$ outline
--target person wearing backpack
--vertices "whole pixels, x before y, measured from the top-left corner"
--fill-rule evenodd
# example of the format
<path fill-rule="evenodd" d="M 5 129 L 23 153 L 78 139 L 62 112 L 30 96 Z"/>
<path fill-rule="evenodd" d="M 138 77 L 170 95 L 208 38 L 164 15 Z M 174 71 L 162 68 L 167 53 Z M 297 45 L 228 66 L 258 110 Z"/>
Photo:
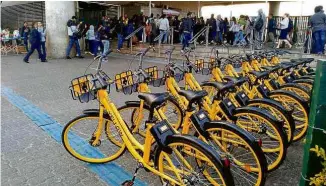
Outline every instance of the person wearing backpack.
<path fill-rule="evenodd" d="M 78 28 L 76 22 L 76 16 L 72 16 L 72 17 L 67 23 L 67 27 L 69 39 L 69 43 L 66 50 L 66 59 L 71 59 L 70 54 L 71 49 L 73 46 L 74 44 L 76 47 L 77 57 L 80 58 L 84 58 L 81 54 L 80 46 L 78 40 Z"/>
<path fill-rule="evenodd" d="M 276 48 L 279 48 L 281 44 L 281 43 L 285 42 L 289 47 L 290 48 L 292 48 L 292 46 L 287 39 L 288 31 L 289 21 L 289 17 L 288 19 L 289 14 L 285 13 L 283 16 L 283 20 L 279 23 L 279 29 L 281 30 L 280 33 L 279 40 L 278 44 Z"/>
<path fill-rule="evenodd" d="M 153 13 L 152 13 L 150 17 L 147 21 L 146 26 L 146 34 L 148 35 L 149 39 L 150 45 L 154 47 L 155 43 L 154 40 L 157 36 L 157 29 L 158 31 L 156 24 Z"/>
<path fill-rule="evenodd" d="M 258 15 L 254 23 L 254 28 L 255 34 L 253 34 L 257 37 L 255 37 L 257 41 L 261 42 L 263 38 L 263 33 L 265 26 L 266 21 L 266 17 L 262 10 L 263 9 L 259 9 L 258 11 Z"/>

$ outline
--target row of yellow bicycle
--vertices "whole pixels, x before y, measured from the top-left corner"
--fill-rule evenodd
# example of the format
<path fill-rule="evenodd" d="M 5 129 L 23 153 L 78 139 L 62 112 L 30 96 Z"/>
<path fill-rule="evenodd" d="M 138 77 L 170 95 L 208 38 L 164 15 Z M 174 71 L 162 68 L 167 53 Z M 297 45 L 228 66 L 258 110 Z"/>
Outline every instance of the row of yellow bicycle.
<path fill-rule="evenodd" d="M 183 63 L 177 63 L 170 61 L 174 46 L 165 51 L 168 60 L 164 68 L 160 69 L 156 66 L 144 68 L 142 59 L 151 48 L 147 48 L 138 53 L 135 57 L 139 57 L 139 64 L 136 70 L 129 70 L 118 74 L 112 79 L 101 69 L 103 57 L 94 60 L 99 60 L 95 74 L 89 74 L 73 79 L 71 83 L 71 89 L 72 97 L 84 103 L 93 100 L 98 100 L 98 109 L 88 109 L 68 123 L 63 130 L 62 137 L 64 146 L 71 155 L 80 160 L 91 163 L 105 163 L 120 157 L 127 149 L 139 164 L 143 168 L 159 176 L 163 185 L 264 185 L 268 172 L 275 170 L 280 166 L 286 157 L 287 149 L 293 141 L 297 141 L 304 137 L 308 126 L 309 103 L 314 77 L 313 70 L 307 65 L 315 59 L 303 58 L 280 63 L 279 56 L 286 53 L 281 51 L 266 51 L 243 56 L 237 55 L 225 57 L 219 57 L 217 48 L 213 48 L 209 60 L 201 59 L 191 61 L 189 56 L 194 51 L 188 47 L 182 54 L 185 59 Z M 117 108 L 109 96 L 111 86 L 115 86 L 116 90 L 125 94 L 138 94 L 139 101 L 126 101 L 122 107 Z M 85 144 L 97 149 L 102 153 L 86 152 L 82 150 Z M 208 81 L 198 82 L 194 74 L 208 75 Z M 77 134 L 85 142 L 79 145 L 72 137 Z M 164 87 L 164 92 L 152 93 L 152 87 Z M 132 185 L 134 177 L 121 184 Z M 235 64 L 241 64 L 240 72 L 234 68 Z"/>

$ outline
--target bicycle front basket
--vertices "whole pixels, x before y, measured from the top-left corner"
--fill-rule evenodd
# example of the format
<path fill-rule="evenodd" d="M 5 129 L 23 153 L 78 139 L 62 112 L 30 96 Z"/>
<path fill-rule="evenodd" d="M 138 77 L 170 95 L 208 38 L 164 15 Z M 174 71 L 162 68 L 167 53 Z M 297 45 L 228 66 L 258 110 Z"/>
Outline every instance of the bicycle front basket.
<path fill-rule="evenodd" d="M 161 70 L 158 70 L 157 66 L 152 66 L 154 67 L 150 67 L 143 70 L 150 76 L 150 82 L 149 80 L 148 84 L 153 86 L 155 87 L 159 87 L 165 84 L 165 72 Z"/>
<path fill-rule="evenodd" d="M 74 100 L 78 100 L 77 99 L 82 103 L 86 103 L 92 100 L 96 99 L 96 92 L 97 90 L 95 86 L 93 81 L 94 77 L 92 74 L 88 74 L 80 77 L 74 78 L 71 82 L 71 86 L 69 87 L 71 91 L 72 97 Z"/>
<path fill-rule="evenodd" d="M 129 95 L 133 93 L 133 92 L 137 92 L 137 89 L 138 83 L 134 82 L 133 73 L 133 72 L 129 70 L 115 75 L 115 79 L 116 91 L 118 92 L 122 92 L 127 95 Z"/>

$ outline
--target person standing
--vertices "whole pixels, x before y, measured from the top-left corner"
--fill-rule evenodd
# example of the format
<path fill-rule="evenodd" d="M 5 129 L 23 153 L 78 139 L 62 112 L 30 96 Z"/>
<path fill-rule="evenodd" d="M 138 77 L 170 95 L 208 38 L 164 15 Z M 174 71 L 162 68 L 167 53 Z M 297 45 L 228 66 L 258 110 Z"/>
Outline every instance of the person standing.
<path fill-rule="evenodd" d="M 46 30 L 43 26 L 42 22 L 38 22 L 38 32 L 40 33 L 41 39 L 40 46 L 41 44 L 41 54 L 42 54 L 44 59 L 46 59 L 46 49 L 45 45 L 46 39 Z M 39 55 L 39 59 L 41 59 L 41 55 Z"/>
<path fill-rule="evenodd" d="M 30 33 L 30 28 L 28 26 L 27 22 L 24 22 L 22 29 L 21 27 L 21 32 L 20 36 L 24 38 L 24 43 L 26 50 L 27 53 L 28 51 L 28 37 Z"/>
<path fill-rule="evenodd" d="M 223 42 L 223 21 L 221 17 L 221 15 L 218 15 L 216 20 L 216 24 L 217 38 L 216 40 L 218 44 L 222 44 Z"/>
<path fill-rule="evenodd" d="M 216 38 L 216 28 L 217 30 L 216 25 L 217 27 L 216 23 L 216 19 L 214 18 L 214 14 L 211 14 L 211 18 L 209 20 L 207 24 L 210 26 L 209 31 L 209 41 L 211 44 L 215 44 L 215 41 L 214 41 Z"/>
<path fill-rule="evenodd" d="M 312 52 L 320 55 L 324 53 L 324 48 L 326 41 L 326 16 L 323 10 L 323 6 L 316 6 L 314 10 L 315 14 L 310 18 L 309 23 L 309 24 L 312 28 L 312 36 L 314 43 L 313 51 Z"/>
<path fill-rule="evenodd" d="M 290 48 L 292 48 L 292 46 L 287 39 L 288 31 L 289 20 L 288 15 L 286 12 L 283 16 L 283 20 L 280 22 L 279 27 L 281 31 L 280 32 L 279 40 L 278 44 L 276 48 L 279 48 L 281 43 L 285 42 L 289 47 Z"/>
<path fill-rule="evenodd" d="M 254 34 L 257 41 L 261 43 L 263 38 L 263 32 L 265 27 L 266 21 L 266 17 L 262 10 L 263 9 L 259 9 L 258 11 L 258 15 L 256 19 L 255 18 L 254 26 L 255 34 Z"/>
<path fill-rule="evenodd" d="M 95 38 L 95 34 L 94 27 L 93 25 L 90 25 L 88 31 L 86 33 L 86 37 L 88 41 L 89 49 L 91 55 L 93 55 L 97 52 L 94 50 L 98 50 Z"/>
<path fill-rule="evenodd" d="M 71 49 L 73 46 L 74 44 L 76 47 L 77 57 L 80 58 L 84 58 L 81 54 L 80 46 L 78 40 L 78 31 L 76 21 L 76 16 L 72 16 L 72 17 L 67 23 L 68 33 L 69 39 L 69 43 L 66 50 L 66 59 L 71 59 L 70 54 Z"/>
<path fill-rule="evenodd" d="M 38 24 L 36 21 L 33 25 L 34 27 L 30 33 L 29 42 L 30 40 L 31 48 L 26 55 L 23 60 L 25 63 L 29 63 L 29 58 L 33 53 L 35 49 L 37 50 L 39 55 L 41 59 L 41 62 L 47 62 L 43 55 L 42 56 L 41 47 L 41 35 L 38 30 Z"/>
<path fill-rule="evenodd" d="M 123 19 L 124 18 L 120 17 L 117 26 L 116 24 L 115 30 L 117 34 L 118 38 L 117 51 L 117 52 L 121 52 L 121 49 L 123 45 L 123 39 L 124 41 L 123 32 L 123 27 L 124 27 L 123 23 Z"/>
<path fill-rule="evenodd" d="M 165 14 L 163 14 L 159 22 L 159 26 L 160 34 L 163 34 L 163 43 L 167 43 L 167 34 L 169 30 L 169 23 L 168 19 L 167 19 Z"/>
<path fill-rule="evenodd" d="M 105 56 L 109 50 L 110 46 L 109 37 L 110 33 L 108 29 L 102 25 L 101 24 L 98 30 L 100 37 L 100 39 L 102 43 L 104 48 L 103 49 L 102 56 Z"/>
<path fill-rule="evenodd" d="M 268 40 L 266 40 L 266 42 L 271 41 L 273 44 L 274 46 L 275 42 L 276 28 L 276 21 L 273 16 L 273 14 L 271 14 L 269 15 L 268 24 L 268 28 L 267 26 L 268 34 Z"/>
<path fill-rule="evenodd" d="M 183 35 L 184 35 L 182 50 L 180 51 L 182 51 L 186 48 L 184 47 L 189 47 L 189 42 L 191 39 L 191 34 L 192 30 L 193 22 L 191 18 L 191 12 L 188 12 L 187 14 L 187 18 L 184 19 L 182 25 L 183 29 L 182 29 L 183 31 Z"/>

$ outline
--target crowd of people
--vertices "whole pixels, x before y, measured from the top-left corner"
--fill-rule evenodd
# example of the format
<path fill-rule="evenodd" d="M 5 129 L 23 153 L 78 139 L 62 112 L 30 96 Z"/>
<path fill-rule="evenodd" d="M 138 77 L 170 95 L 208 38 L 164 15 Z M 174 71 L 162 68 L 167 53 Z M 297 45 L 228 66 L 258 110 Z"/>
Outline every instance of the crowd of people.
<path fill-rule="evenodd" d="M 250 38 L 254 38 L 258 43 L 262 44 L 265 29 L 267 32 L 265 41 L 275 43 L 277 36 L 278 40 L 276 48 L 282 47 L 284 42 L 290 48 L 292 47 L 291 36 L 294 29 L 293 21 L 287 13 L 283 15 L 281 21 L 277 21 L 271 13 L 267 18 L 261 9 L 259 9 L 256 17 L 252 18 L 246 15 L 240 15 L 240 18 L 233 17 L 229 20 L 218 15 L 212 14 L 210 18 L 206 20 L 202 17 L 197 17 L 193 14 L 189 12 L 186 17 L 179 19 L 179 16 L 174 16 L 162 14 L 146 16 L 142 13 L 128 17 L 126 13 L 124 16 L 111 18 L 104 16 L 95 24 L 89 24 L 83 20 L 77 21 L 77 17 L 73 16 L 67 22 L 69 43 L 66 49 L 66 59 L 71 59 L 70 54 L 72 48 L 75 44 L 76 52 L 76 57 L 83 58 L 80 46 L 80 39 L 84 37 L 86 53 L 96 56 L 100 53 L 104 54 L 110 49 L 110 41 L 116 38 L 118 42 L 116 51 L 121 52 L 125 44 L 128 49 L 131 44 L 146 41 L 154 47 L 157 42 L 156 37 L 159 35 L 162 43 L 167 43 L 169 36 L 173 33 L 173 43 L 182 43 L 182 49 L 189 46 L 189 41 L 196 36 L 198 44 L 204 44 L 206 39 L 205 32 L 201 32 L 204 27 L 209 28 L 208 33 L 208 40 L 210 44 L 217 45 L 225 44 L 246 46 L 251 42 Z M 11 35 L 8 27 L 1 32 L 1 37 L 3 41 L 10 38 L 22 38 L 22 41 L 26 48 L 27 53 L 23 61 L 28 63 L 29 57 L 37 49 L 39 58 L 42 62 L 46 62 L 46 49 L 45 45 L 46 31 L 41 22 L 37 22 L 33 24 L 33 28 L 28 27 L 26 21 L 20 29 L 14 30 Z M 311 16 L 309 22 L 312 32 L 312 53 L 323 54 L 326 41 L 326 16 L 322 6 L 315 7 L 315 14 Z M 125 38 L 139 28 L 139 31 L 130 40 Z"/>

